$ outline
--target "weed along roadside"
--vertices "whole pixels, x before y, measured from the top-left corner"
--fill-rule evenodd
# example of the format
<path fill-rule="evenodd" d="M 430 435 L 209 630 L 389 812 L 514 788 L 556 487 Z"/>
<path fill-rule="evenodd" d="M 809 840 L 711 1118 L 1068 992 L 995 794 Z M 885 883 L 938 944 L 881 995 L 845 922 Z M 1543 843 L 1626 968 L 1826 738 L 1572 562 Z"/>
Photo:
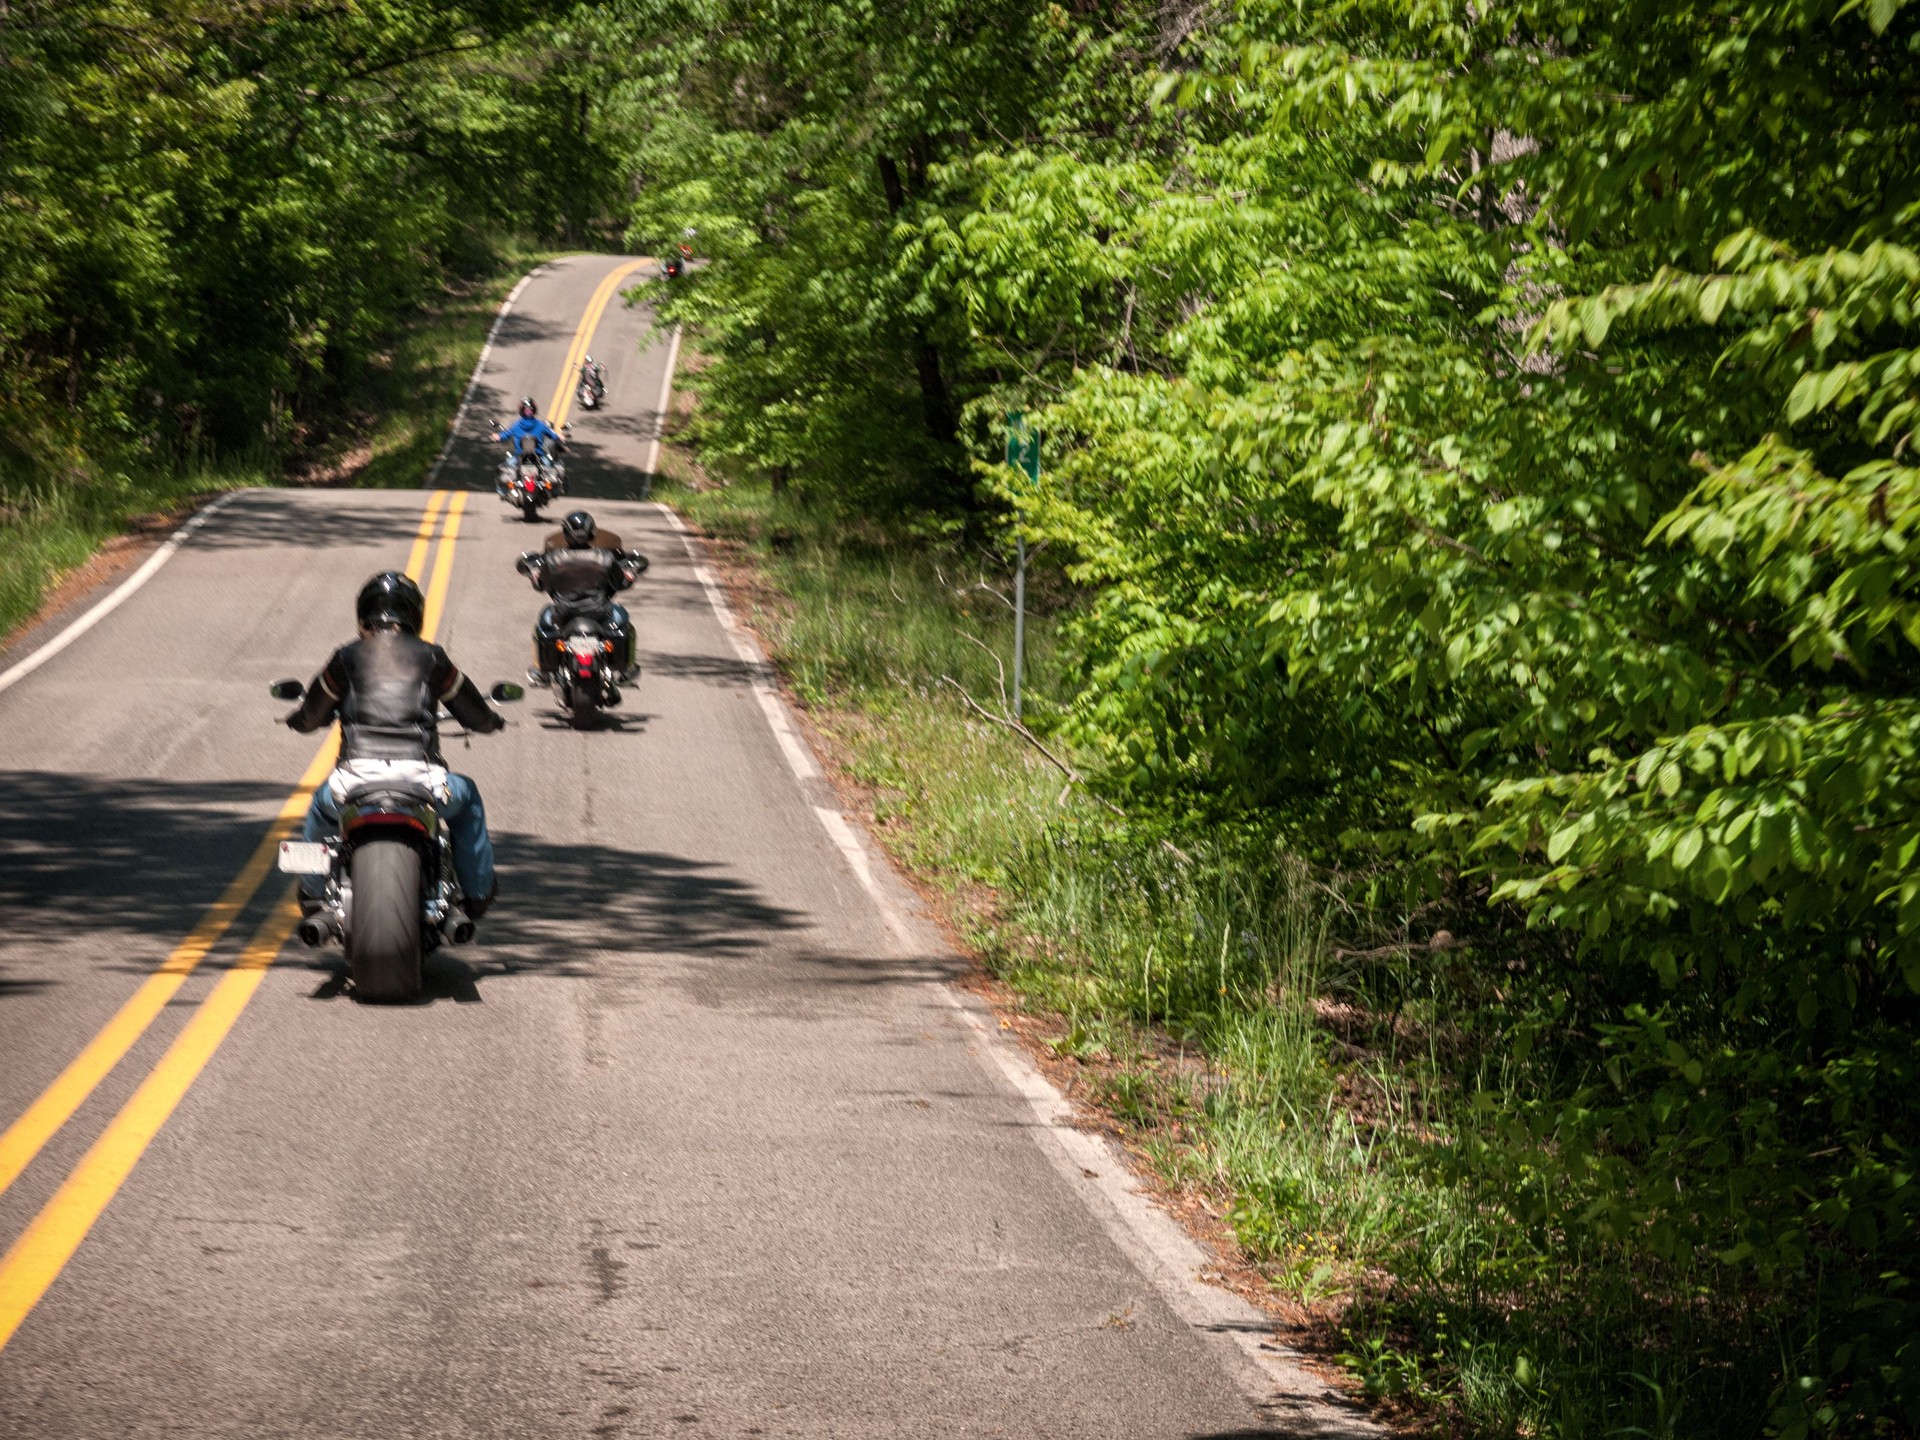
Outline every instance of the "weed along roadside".
<path fill-rule="evenodd" d="M 704 532 L 743 613 L 779 665 L 845 792 L 980 964 L 986 993 L 1090 1124 L 1110 1131 L 1131 1154 L 1148 1185 L 1220 1257 L 1220 1279 L 1269 1311 L 1283 1335 L 1396 1422 L 1418 1429 L 1440 1421 L 1467 1435 L 1511 1433 L 1514 1416 L 1552 1412 L 1551 1433 L 1600 1433 L 1626 1362 L 1657 1389 L 1695 1361 L 1720 1316 L 1674 1309 L 1674 1297 L 1519 1224 L 1501 1204 L 1507 1177 L 1466 1164 L 1483 1118 L 1463 1081 L 1513 1040 L 1499 1013 L 1502 964 L 1438 932 L 1423 937 L 1360 876 L 1309 863 L 1261 833 L 1141 823 L 1084 794 L 1040 748 L 993 721 L 1012 638 L 1006 576 L 980 554 L 854 531 L 748 483 L 692 488 L 675 481 L 662 496 Z M 1041 576 L 1039 618 L 1029 631 L 1029 718 L 1044 733 L 1060 689 L 1060 577 Z M 671 473 L 698 474 L 683 451 Z"/>

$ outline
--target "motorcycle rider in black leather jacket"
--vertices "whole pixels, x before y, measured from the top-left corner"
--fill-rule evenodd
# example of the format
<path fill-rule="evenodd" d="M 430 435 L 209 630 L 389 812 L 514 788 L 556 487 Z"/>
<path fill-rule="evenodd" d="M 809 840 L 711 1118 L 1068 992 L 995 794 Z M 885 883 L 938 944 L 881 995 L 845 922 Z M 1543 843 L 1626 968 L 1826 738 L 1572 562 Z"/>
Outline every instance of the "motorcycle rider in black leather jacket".
<path fill-rule="evenodd" d="M 625 550 L 620 536 L 598 529 L 590 513 L 580 510 L 566 516 L 560 529 L 548 537 L 542 551 L 523 554 L 515 565 L 536 589 L 551 595 L 554 601 L 541 612 L 533 636 L 538 679 L 549 681 L 559 653 L 556 644 L 562 624 L 585 615 L 600 624 L 615 641 L 615 669 L 623 683 L 639 673 L 633 659 L 635 635 L 627 610 L 612 598 L 648 569 L 647 557 Z"/>
<path fill-rule="evenodd" d="M 316 790 L 303 826 L 303 838 L 313 842 L 338 833 L 341 801 L 355 784 L 394 778 L 410 779 L 435 793 L 437 811 L 448 828 L 454 866 L 468 917 L 478 919 L 498 891 L 482 799 L 470 778 L 447 770 L 439 745 L 437 715 L 440 704 L 471 731 L 492 734 L 506 722 L 439 646 L 420 639 L 425 601 L 413 579 L 392 570 L 370 578 L 356 599 L 359 638 L 336 650 L 307 689 L 301 705 L 286 718 L 289 728 L 308 734 L 339 718 L 343 737 L 333 776 Z M 305 897 L 310 906 L 317 892 L 308 891 Z"/>

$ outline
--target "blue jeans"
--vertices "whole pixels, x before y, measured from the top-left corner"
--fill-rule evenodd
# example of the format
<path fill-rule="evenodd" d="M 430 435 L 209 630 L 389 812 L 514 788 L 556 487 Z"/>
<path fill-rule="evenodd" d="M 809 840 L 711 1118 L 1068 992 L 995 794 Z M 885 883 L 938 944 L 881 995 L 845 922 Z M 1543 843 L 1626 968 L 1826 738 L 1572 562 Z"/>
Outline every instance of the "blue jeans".
<path fill-rule="evenodd" d="M 464 897 L 477 900 L 491 895 L 495 881 L 493 852 L 480 793 L 469 777 L 448 770 L 447 774 L 448 801 L 437 810 L 448 831 L 454 870 Z M 315 842 L 339 833 L 340 815 L 334 804 L 329 783 L 322 783 L 316 790 L 303 824 L 303 839 Z M 303 890 L 316 899 L 324 891 L 324 876 L 302 876 Z"/>

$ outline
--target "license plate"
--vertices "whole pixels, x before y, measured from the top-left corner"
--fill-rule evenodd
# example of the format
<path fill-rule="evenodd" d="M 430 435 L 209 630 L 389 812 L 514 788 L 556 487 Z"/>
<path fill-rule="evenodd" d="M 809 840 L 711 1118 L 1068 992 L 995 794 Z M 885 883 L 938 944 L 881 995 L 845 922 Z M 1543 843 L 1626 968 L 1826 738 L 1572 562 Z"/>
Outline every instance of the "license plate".
<path fill-rule="evenodd" d="M 599 649 L 599 641 L 582 637 L 570 637 L 568 641 L 568 648 L 575 656 L 591 656 L 597 653 Z"/>
<path fill-rule="evenodd" d="M 331 868 L 331 858 L 327 846 L 321 842 L 282 841 L 279 849 L 278 870 L 284 873 L 303 875 L 327 875 Z"/>

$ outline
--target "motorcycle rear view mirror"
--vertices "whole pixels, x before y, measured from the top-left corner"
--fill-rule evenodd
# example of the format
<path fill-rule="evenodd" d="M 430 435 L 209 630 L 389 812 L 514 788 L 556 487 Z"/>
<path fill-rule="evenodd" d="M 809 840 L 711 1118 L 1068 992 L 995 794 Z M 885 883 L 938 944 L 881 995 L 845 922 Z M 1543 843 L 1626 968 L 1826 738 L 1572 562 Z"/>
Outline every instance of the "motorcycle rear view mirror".
<path fill-rule="evenodd" d="M 525 688 L 511 682 L 499 682 L 492 687 L 489 693 L 491 698 L 497 702 L 512 702 L 524 699 Z"/>
<path fill-rule="evenodd" d="M 305 685 L 297 679 L 284 679 L 273 683 L 270 688 L 271 697 L 280 700 L 298 700 L 304 695 Z"/>

